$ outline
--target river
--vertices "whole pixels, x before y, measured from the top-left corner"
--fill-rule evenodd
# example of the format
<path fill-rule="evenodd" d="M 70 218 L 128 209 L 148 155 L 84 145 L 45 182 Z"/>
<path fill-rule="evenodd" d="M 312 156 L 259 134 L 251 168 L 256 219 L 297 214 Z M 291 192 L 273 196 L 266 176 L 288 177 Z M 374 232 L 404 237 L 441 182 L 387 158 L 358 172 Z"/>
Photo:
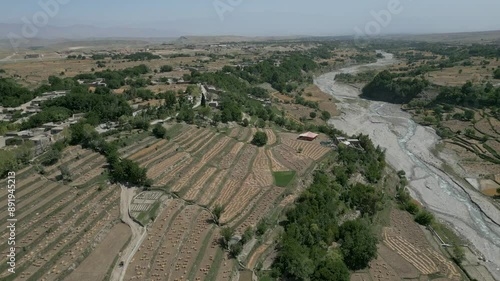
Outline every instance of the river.
<path fill-rule="evenodd" d="M 362 133 L 369 135 L 373 142 L 386 150 L 386 161 L 397 170 L 405 170 L 409 183 L 410 194 L 440 219 L 452 227 L 463 237 L 467 239 L 476 250 L 480 252 L 487 261 L 482 263 L 486 266 L 496 279 L 500 281 L 500 211 L 485 197 L 471 187 L 466 186 L 440 169 L 444 161 L 453 161 L 452 156 L 447 155 L 444 160 L 432 153 L 435 146 L 440 140 L 433 129 L 416 124 L 408 113 L 401 110 L 400 106 L 383 102 L 365 100 L 359 97 L 360 90 L 351 86 L 335 82 L 335 76 L 340 73 L 355 73 L 363 70 L 377 68 L 397 63 L 392 54 L 384 53 L 384 57 L 375 63 L 348 67 L 319 76 L 315 80 L 315 84 L 323 91 L 331 95 L 338 101 L 337 105 L 342 114 L 330 120 L 330 124 L 350 135 Z"/>

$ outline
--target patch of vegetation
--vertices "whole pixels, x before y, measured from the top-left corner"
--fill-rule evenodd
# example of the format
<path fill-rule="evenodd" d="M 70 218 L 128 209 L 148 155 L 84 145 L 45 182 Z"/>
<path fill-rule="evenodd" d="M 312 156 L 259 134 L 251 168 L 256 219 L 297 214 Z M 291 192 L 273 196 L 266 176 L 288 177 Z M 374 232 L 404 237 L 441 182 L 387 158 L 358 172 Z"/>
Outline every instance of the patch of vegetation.
<path fill-rule="evenodd" d="M 165 73 L 165 72 L 169 72 L 173 71 L 173 67 L 170 65 L 164 65 L 160 67 L 160 72 Z"/>
<path fill-rule="evenodd" d="M 268 140 L 267 134 L 264 132 L 256 132 L 253 137 L 253 138 L 251 142 L 252 144 L 258 146 L 258 147 L 262 147 L 266 145 Z"/>
<path fill-rule="evenodd" d="M 419 95 L 430 84 L 427 80 L 415 78 L 413 79 L 396 79 L 398 76 L 386 70 L 380 73 L 368 84 L 362 89 L 362 97 L 394 103 L 407 103 Z"/>
<path fill-rule="evenodd" d="M 275 185 L 279 186 L 280 187 L 286 187 L 292 182 L 295 177 L 296 173 L 295 171 L 282 171 L 280 172 L 273 172 L 274 181 Z"/>
<path fill-rule="evenodd" d="M 157 55 L 155 55 L 149 52 L 137 52 L 132 54 L 124 56 L 123 59 L 129 60 L 132 61 L 149 61 L 155 59 L 160 59 L 161 57 Z"/>

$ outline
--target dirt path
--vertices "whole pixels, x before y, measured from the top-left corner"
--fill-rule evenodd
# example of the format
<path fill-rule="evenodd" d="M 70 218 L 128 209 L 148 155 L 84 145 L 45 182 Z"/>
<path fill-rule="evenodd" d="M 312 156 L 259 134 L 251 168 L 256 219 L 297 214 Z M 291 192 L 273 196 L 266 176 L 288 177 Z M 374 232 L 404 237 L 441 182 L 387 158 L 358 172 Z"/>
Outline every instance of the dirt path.
<path fill-rule="evenodd" d="M 132 233 L 132 237 L 130 242 L 126 249 L 123 251 L 118 263 L 113 270 L 110 280 L 115 281 L 122 281 L 124 278 L 129 264 L 131 260 L 135 254 L 145 238 L 147 233 L 145 228 L 140 226 L 131 219 L 129 212 L 130 205 L 135 194 L 136 188 L 128 188 L 122 185 L 121 186 L 120 211 L 121 216 L 121 220 L 130 227 Z M 123 261 L 123 267 L 118 265 Z"/>

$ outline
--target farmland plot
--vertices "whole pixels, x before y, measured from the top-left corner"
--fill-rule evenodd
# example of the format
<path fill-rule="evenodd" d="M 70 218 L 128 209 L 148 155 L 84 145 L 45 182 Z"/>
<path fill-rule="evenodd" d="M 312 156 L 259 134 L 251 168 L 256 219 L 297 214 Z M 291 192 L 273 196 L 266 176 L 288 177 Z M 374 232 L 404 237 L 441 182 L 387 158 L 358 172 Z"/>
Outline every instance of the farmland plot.
<path fill-rule="evenodd" d="M 461 276 L 458 270 L 452 262 L 447 259 L 440 253 L 433 249 L 427 241 L 424 233 L 412 219 L 410 214 L 404 212 L 399 210 L 393 210 L 391 213 L 391 227 L 384 229 L 383 236 L 383 240 L 386 245 L 404 259 L 415 267 L 420 273 L 425 275 L 436 274 L 441 274 L 452 280 L 461 280 Z"/>
<path fill-rule="evenodd" d="M 321 146 L 319 142 L 315 141 L 308 141 L 298 140 L 296 135 L 290 134 L 281 134 L 281 142 L 287 145 L 294 151 L 301 152 L 299 153 L 314 160 L 318 160 L 331 150 L 329 148 Z"/>
<path fill-rule="evenodd" d="M 310 167 L 312 163 L 311 159 L 290 149 L 287 145 L 279 144 L 281 145 L 276 146 L 272 148 L 273 154 L 277 160 L 288 168 L 288 170 L 295 170 L 300 176 Z"/>

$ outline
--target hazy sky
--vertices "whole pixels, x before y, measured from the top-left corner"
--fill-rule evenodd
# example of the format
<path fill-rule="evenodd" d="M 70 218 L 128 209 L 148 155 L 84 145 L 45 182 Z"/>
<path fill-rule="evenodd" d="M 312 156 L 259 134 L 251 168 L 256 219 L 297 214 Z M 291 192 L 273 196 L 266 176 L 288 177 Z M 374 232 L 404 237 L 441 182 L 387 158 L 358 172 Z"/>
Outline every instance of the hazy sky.
<path fill-rule="evenodd" d="M 2 0 L 0 12 L 0 22 L 15 23 L 22 23 L 21 18 L 25 17 L 31 20 L 36 13 L 43 10 L 39 2 L 68 2 L 60 5 L 58 13 L 49 19 L 49 25 L 65 26 L 75 24 L 80 24 L 110 27 L 120 26 L 150 28 L 188 35 L 213 35 L 220 34 L 243 35 L 336 35 L 355 34 L 355 27 L 374 33 L 386 34 L 393 33 L 419 33 L 491 30 L 500 29 L 500 0 L 307 0 L 144 0 L 140 1 L 126 0 Z M 378 24 L 378 30 L 372 21 L 376 18 L 373 14 L 383 10 L 387 11 L 390 4 L 395 5 L 397 12 L 392 14 L 388 24 Z"/>

